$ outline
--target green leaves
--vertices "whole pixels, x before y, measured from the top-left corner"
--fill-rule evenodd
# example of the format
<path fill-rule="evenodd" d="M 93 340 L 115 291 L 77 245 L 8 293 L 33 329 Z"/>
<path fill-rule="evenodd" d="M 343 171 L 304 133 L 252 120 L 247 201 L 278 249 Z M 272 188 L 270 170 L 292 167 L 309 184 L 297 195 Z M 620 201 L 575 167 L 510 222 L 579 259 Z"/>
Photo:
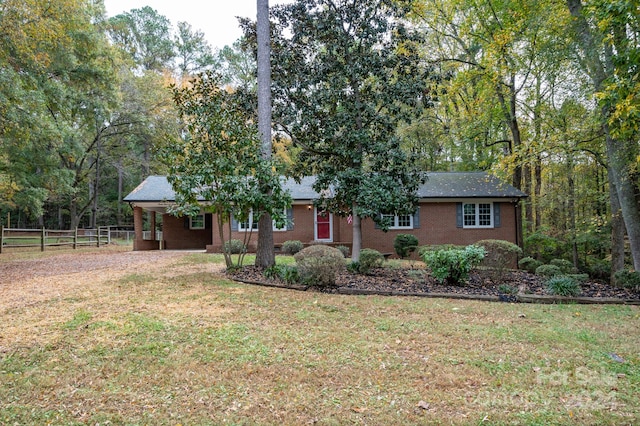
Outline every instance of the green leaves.
<path fill-rule="evenodd" d="M 173 88 L 175 101 L 187 134 L 183 137 L 172 140 L 161 146 L 158 152 L 162 160 L 169 168 L 169 181 L 176 192 L 177 207 L 172 212 L 179 215 L 197 213 L 202 208 L 217 215 L 221 240 L 225 240 L 222 227 L 231 214 L 244 221 L 252 210 L 255 222 L 265 212 L 271 214 L 277 226 L 282 226 L 286 219 L 283 212 L 291 203 L 289 195 L 283 192 L 273 163 L 262 158 L 260 147 L 260 141 L 255 123 L 244 107 L 243 100 L 240 96 L 221 88 L 221 76 L 208 72 L 200 75 L 183 88 Z M 225 252 L 226 265 L 231 267 L 231 259 Z"/>
<path fill-rule="evenodd" d="M 274 26 L 273 43 L 274 119 L 301 150 L 297 167 L 297 174 L 317 174 L 315 189 L 322 194 L 328 188 L 333 188 L 332 196 L 323 196 L 319 202 L 333 212 L 343 215 L 353 213 L 363 217 L 377 218 L 381 210 L 402 212 L 414 210 L 416 201 L 413 194 L 421 180 L 411 163 L 411 157 L 403 152 L 396 137 L 398 124 L 414 116 L 424 101 L 426 83 L 430 70 L 419 58 L 417 46 L 421 39 L 419 33 L 410 30 L 406 24 L 406 10 L 399 3 L 381 0 L 354 1 L 300 0 L 292 4 L 273 8 Z"/>

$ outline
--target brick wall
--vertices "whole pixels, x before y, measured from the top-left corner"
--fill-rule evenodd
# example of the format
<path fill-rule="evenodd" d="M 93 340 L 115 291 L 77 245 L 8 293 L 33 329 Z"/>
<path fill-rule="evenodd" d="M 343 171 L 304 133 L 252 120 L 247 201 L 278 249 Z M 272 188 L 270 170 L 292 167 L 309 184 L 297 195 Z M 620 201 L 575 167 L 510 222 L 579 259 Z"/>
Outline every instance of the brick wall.
<path fill-rule="evenodd" d="M 411 233 L 417 237 L 420 245 L 448 244 L 467 245 L 483 239 L 499 239 L 516 243 L 515 218 L 515 205 L 511 203 L 501 203 L 501 226 L 497 228 L 481 229 L 465 229 L 456 227 L 456 202 L 431 202 L 421 204 L 420 213 L 420 228 L 416 229 L 382 231 L 375 228 L 373 221 L 369 219 L 362 220 L 362 248 L 376 248 L 383 253 L 394 253 L 393 242 L 396 235 L 402 233 Z M 218 232 L 215 216 L 207 215 L 207 230 L 190 230 L 185 224 L 185 219 L 163 214 L 164 248 L 169 249 L 206 249 L 213 252 L 221 251 L 222 245 Z M 314 208 L 308 209 L 307 205 L 293 205 L 294 229 L 289 231 L 273 231 L 274 244 L 279 245 L 288 240 L 299 240 L 306 244 L 314 241 Z M 334 245 L 343 244 L 350 246 L 352 242 L 352 228 L 346 219 L 333 215 L 333 237 Z M 259 232 L 253 231 L 249 251 L 255 251 Z M 233 231 L 232 238 L 243 240 L 246 233 Z M 137 249 L 144 249 L 142 245 Z"/>
<path fill-rule="evenodd" d="M 469 229 L 456 228 L 456 202 L 442 202 L 440 203 L 422 203 L 420 210 L 420 228 L 416 229 L 396 230 L 390 230 L 385 233 L 379 229 L 375 229 L 375 225 L 371 219 L 364 220 L 362 224 L 362 248 L 373 248 L 384 253 L 394 253 L 393 243 L 396 234 L 410 233 L 417 237 L 420 245 L 434 245 L 445 244 L 468 245 L 484 239 L 502 239 L 516 244 L 515 217 L 514 203 L 500 203 L 501 226 L 497 228 Z"/>
<path fill-rule="evenodd" d="M 162 227 L 163 233 L 163 248 L 172 250 L 193 249 L 199 249 L 204 250 L 206 246 L 211 244 L 212 240 L 212 215 L 208 213 L 205 217 L 206 229 L 198 230 L 193 230 L 189 229 L 189 219 L 184 217 L 177 217 L 168 214 L 164 214 Z"/>

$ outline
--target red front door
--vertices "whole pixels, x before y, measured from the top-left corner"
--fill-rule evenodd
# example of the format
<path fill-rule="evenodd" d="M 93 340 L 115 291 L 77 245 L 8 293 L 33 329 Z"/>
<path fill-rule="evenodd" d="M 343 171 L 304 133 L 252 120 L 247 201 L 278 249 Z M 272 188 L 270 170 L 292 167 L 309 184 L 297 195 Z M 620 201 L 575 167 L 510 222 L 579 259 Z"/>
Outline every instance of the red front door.
<path fill-rule="evenodd" d="M 331 230 L 332 226 L 331 215 L 329 212 L 323 211 L 316 209 L 316 231 L 315 240 L 330 241 L 332 240 L 332 234 Z"/>

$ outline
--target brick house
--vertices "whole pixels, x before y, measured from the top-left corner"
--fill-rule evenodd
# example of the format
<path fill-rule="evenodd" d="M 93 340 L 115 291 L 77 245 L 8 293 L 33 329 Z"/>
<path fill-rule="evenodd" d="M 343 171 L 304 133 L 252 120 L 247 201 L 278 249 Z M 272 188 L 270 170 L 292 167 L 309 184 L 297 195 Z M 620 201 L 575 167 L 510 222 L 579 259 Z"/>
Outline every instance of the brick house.
<path fill-rule="evenodd" d="M 420 245 L 433 244 L 446 244 L 467 245 L 483 239 L 500 239 L 522 245 L 519 233 L 520 200 L 527 195 L 485 172 L 435 172 L 427 174 L 428 180 L 418 189 L 419 206 L 414 214 L 402 216 L 388 215 L 394 225 L 386 233 L 379 229 L 371 219 L 363 219 L 362 224 L 362 248 L 375 248 L 384 253 L 392 253 L 395 235 L 408 232 L 418 238 Z M 215 217 L 208 212 L 194 217 L 176 217 L 165 212 L 174 201 L 175 194 L 165 176 L 150 176 L 123 199 L 134 209 L 134 250 L 173 249 L 205 249 L 210 252 L 220 252 L 222 245 L 218 233 Z M 284 180 L 284 187 L 293 197 L 293 205 L 287 212 L 288 222 L 285 228 L 274 230 L 274 244 L 278 247 L 287 240 L 299 240 L 306 244 L 318 242 L 334 245 L 352 246 L 352 230 L 348 219 L 318 210 L 312 203 L 319 196 L 313 189 L 314 177 L 304 177 L 299 184 L 291 179 Z M 257 224 L 251 219 L 244 224 L 232 219 L 232 238 L 241 239 L 249 229 L 254 228 L 250 249 L 255 249 L 257 242 Z M 153 232 L 145 239 L 143 229 L 155 229 L 159 227 L 162 231 L 162 241 L 157 241 Z"/>

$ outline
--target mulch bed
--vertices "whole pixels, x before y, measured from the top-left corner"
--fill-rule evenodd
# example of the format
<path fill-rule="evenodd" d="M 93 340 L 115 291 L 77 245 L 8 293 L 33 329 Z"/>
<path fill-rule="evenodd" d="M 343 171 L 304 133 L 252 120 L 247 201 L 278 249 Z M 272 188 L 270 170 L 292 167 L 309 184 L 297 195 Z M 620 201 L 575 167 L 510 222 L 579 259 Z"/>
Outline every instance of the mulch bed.
<path fill-rule="evenodd" d="M 468 282 L 465 286 L 441 284 L 423 270 L 399 268 L 376 268 L 368 275 L 356 274 L 345 271 L 339 274 L 336 281 L 336 287 L 324 288 L 309 286 L 288 286 L 279 280 L 264 277 L 262 270 L 254 266 L 245 266 L 242 270 L 233 272 L 232 279 L 248 283 L 285 287 L 329 293 L 397 295 L 431 296 L 516 302 L 520 301 L 549 303 L 558 302 L 570 302 L 574 300 L 579 303 L 625 303 L 640 304 L 640 292 L 614 287 L 602 281 L 589 280 L 581 285 L 581 294 L 576 298 L 553 297 L 546 292 L 543 278 L 523 271 L 509 271 L 504 274 L 499 282 L 495 282 L 491 274 L 485 271 L 473 271 Z"/>

